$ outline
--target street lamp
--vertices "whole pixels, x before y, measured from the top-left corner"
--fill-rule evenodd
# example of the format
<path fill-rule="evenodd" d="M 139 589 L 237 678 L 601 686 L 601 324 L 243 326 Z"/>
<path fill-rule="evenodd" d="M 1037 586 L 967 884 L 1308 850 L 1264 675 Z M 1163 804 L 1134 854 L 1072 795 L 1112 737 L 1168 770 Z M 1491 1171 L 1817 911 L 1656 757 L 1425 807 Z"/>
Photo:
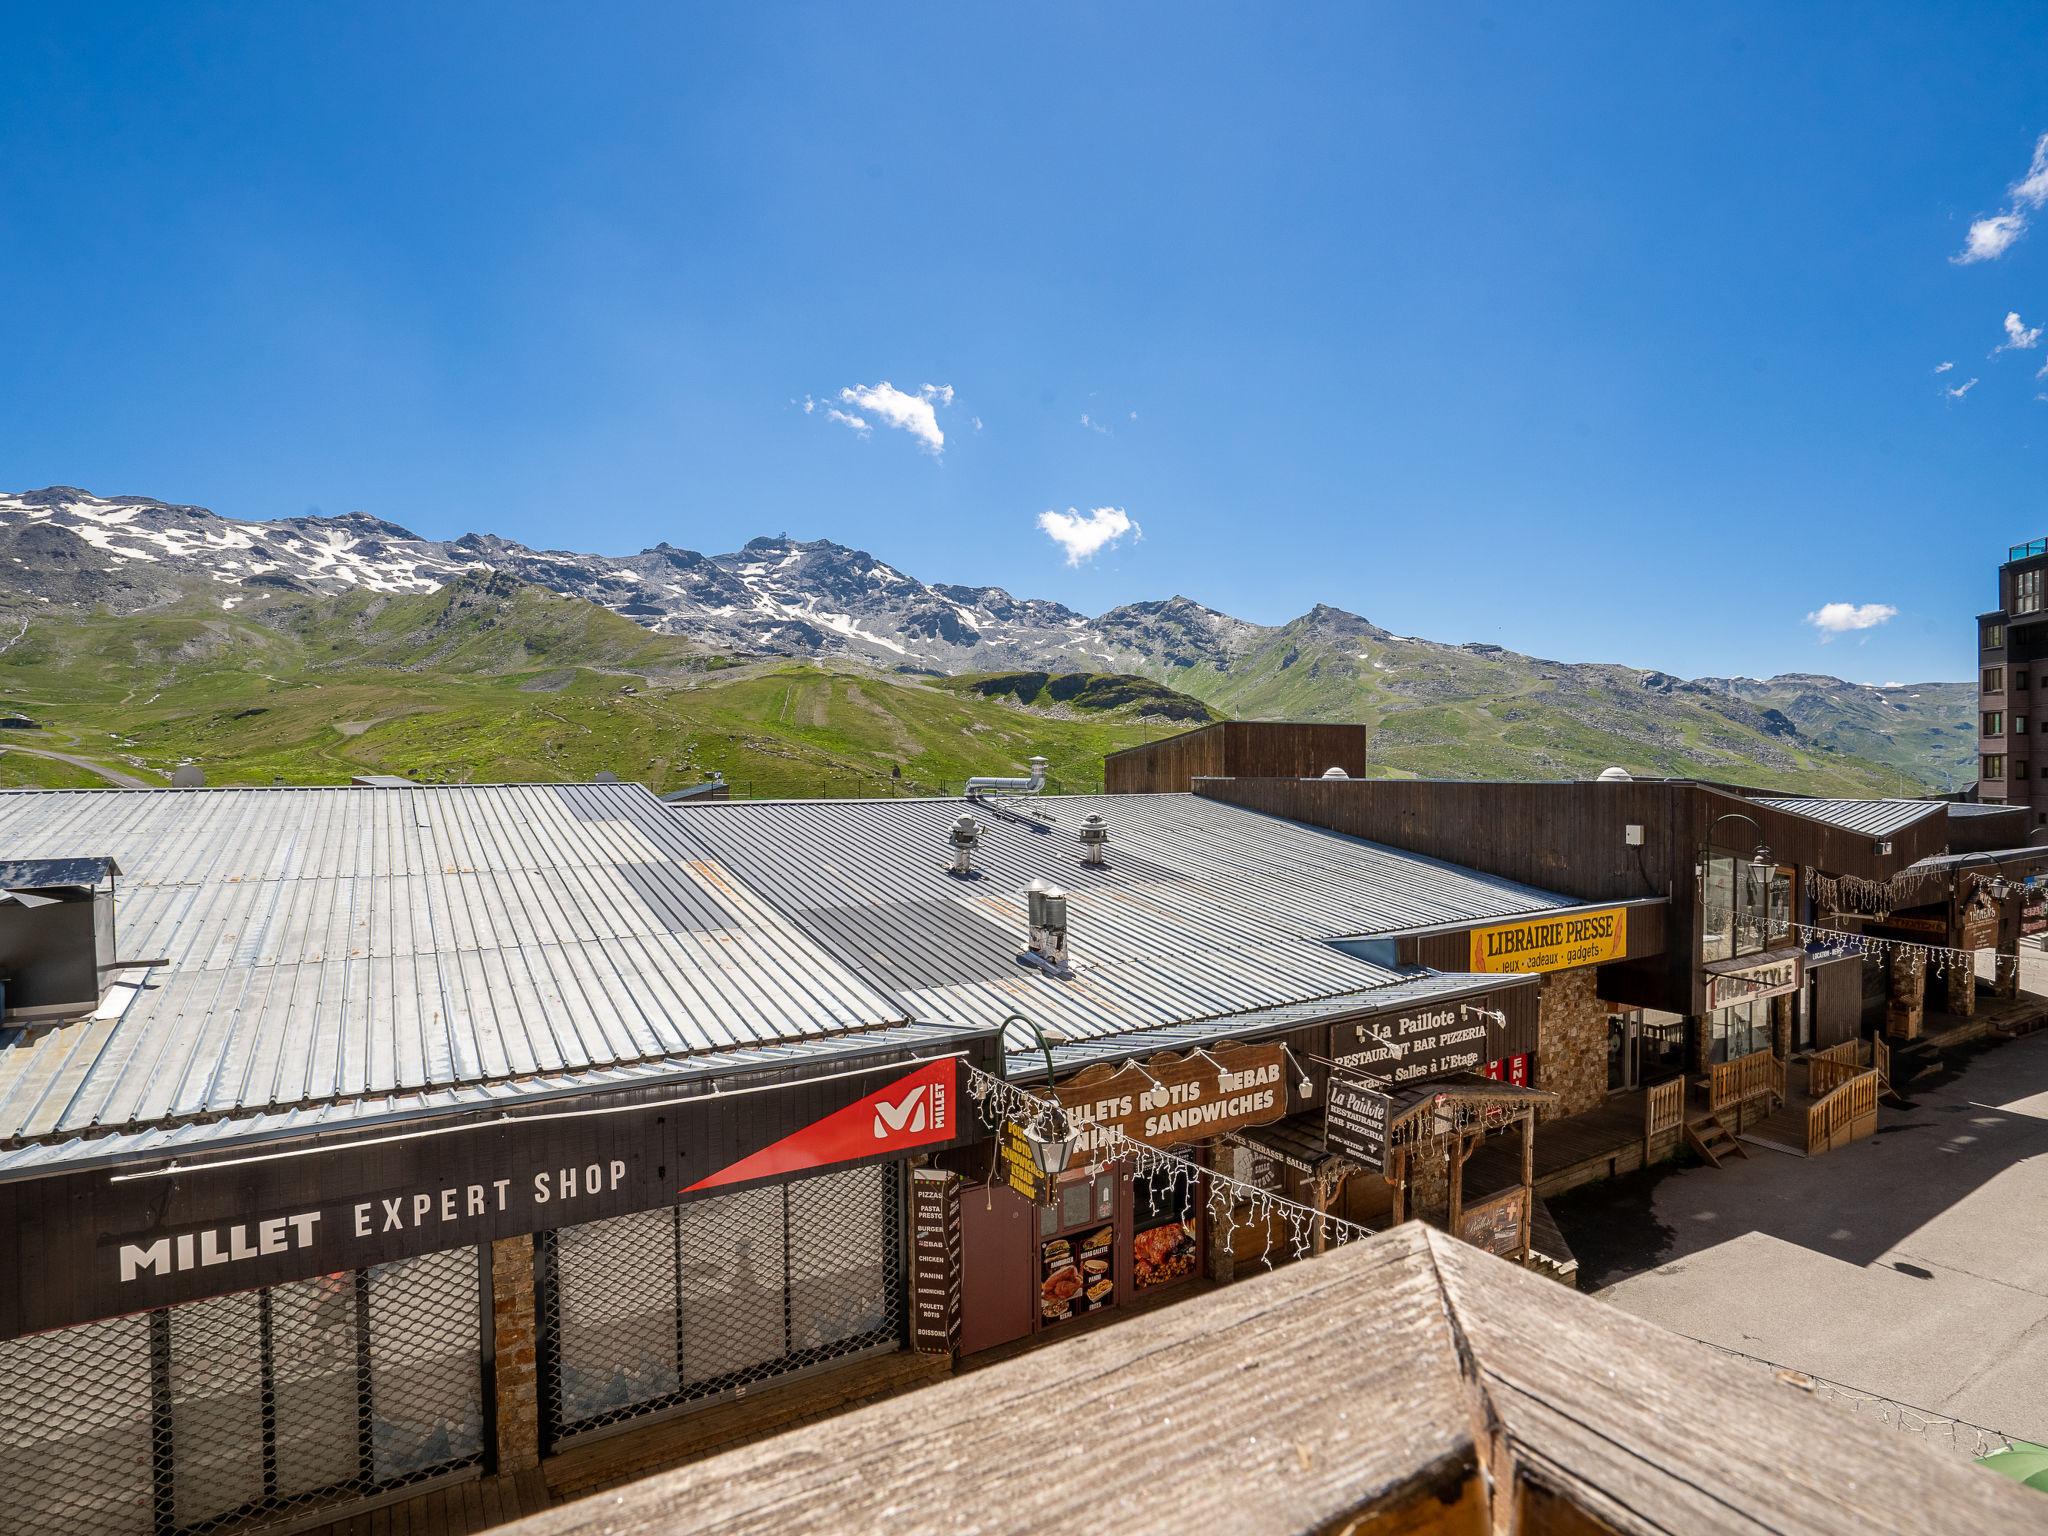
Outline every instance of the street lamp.
<path fill-rule="evenodd" d="M 1081 1140 L 1081 1135 L 1057 1100 L 1055 1089 L 1055 1071 L 1050 1046 L 1041 1028 L 1023 1015 L 1014 1013 L 1002 1020 L 1004 1028 L 1014 1023 L 1029 1029 L 1044 1057 L 1047 1076 L 1048 1100 L 1036 1118 L 1020 1128 L 1040 1171 L 1050 1179 L 1066 1171 Z"/>
<path fill-rule="evenodd" d="M 1754 818 L 1738 811 L 1720 815 L 1708 827 L 1702 847 L 1710 854 L 1714 831 L 1723 821 L 1738 820 L 1746 822 L 1756 830 L 1760 840 L 1749 862 L 1753 871 L 1761 875 L 1774 869 L 1775 865 L 1767 846 L 1762 840 L 1764 829 Z"/>

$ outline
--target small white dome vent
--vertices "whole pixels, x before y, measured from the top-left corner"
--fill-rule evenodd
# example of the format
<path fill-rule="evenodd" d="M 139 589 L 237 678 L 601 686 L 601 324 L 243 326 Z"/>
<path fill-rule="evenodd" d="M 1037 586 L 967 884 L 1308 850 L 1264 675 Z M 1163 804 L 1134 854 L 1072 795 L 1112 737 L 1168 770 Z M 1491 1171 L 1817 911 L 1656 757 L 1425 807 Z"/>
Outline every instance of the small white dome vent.
<path fill-rule="evenodd" d="M 1613 783 L 1633 782 L 1633 777 L 1628 771 L 1618 766 L 1610 766 L 1602 771 L 1597 777 L 1596 782 Z"/>
<path fill-rule="evenodd" d="M 1327 780 L 1346 780 L 1351 776 L 1340 766 L 1332 766 L 1324 771 L 1320 778 Z"/>

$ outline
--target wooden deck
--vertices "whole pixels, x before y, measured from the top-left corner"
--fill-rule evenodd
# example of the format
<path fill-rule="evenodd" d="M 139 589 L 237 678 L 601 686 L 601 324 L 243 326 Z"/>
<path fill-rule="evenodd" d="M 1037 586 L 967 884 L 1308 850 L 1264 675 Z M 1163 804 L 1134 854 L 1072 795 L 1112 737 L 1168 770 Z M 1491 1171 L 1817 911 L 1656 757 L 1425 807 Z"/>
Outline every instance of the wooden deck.
<path fill-rule="evenodd" d="M 1534 1152 L 1534 1190 L 1539 1197 L 1558 1194 L 1584 1184 L 1643 1167 L 1646 1090 L 1612 1094 L 1602 1106 L 1588 1112 L 1541 1122 L 1536 1129 Z M 1463 1175 L 1467 1197 L 1475 1200 L 1514 1186 L 1521 1177 L 1519 1136 L 1493 1136 L 1472 1156 Z M 1670 1137 L 1657 1150 L 1651 1161 L 1674 1155 L 1678 1138 Z"/>

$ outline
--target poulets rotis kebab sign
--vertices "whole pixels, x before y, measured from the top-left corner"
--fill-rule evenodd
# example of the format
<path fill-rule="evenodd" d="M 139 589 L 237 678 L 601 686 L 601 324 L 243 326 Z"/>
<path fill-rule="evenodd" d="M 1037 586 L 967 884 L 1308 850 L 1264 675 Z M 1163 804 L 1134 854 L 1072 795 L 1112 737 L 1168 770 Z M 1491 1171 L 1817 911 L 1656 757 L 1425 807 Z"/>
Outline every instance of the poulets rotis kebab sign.
<path fill-rule="evenodd" d="M 1245 1127 L 1277 1120 L 1289 1113 L 1289 1085 L 1284 1052 L 1279 1045 L 1224 1045 L 1183 1055 L 1161 1053 L 1141 1062 L 1094 1066 L 1055 1086 L 1056 1097 L 1083 1136 L 1080 1150 L 1083 1155 L 1110 1147 L 1112 1129 L 1155 1148 L 1205 1140 Z"/>

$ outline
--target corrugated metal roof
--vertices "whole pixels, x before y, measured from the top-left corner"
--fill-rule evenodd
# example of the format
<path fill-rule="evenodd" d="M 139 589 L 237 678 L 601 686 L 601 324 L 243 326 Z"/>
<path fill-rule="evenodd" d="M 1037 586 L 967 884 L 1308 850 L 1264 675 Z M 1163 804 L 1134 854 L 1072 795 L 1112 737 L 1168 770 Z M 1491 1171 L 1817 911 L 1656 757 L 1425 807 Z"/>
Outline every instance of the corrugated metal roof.
<path fill-rule="evenodd" d="M 1928 816 L 1947 813 L 1947 803 L 1920 800 L 1876 799 L 1770 798 L 1752 795 L 1756 803 L 1784 812 L 1809 818 L 1846 830 L 1876 837 L 1888 836 Z"/>
<path fill-rule="evenodd" d="M 0 1144 L 317 1105 L 340 1117 L 431 1090 L 542 1082 L 568 1074 L 840 1034 L 907 1020 L 901 1005 L 844 967 L 797 926 L 683 846 L 672 813 L 638 785 L 13 792 L 0 795 L 0 848 L 9 859 L 111 852 L 125 872 L 116 913 L 121 957 L 163 957 L 121 1017 L 0 1034 Z"/>
<path fill-rule="evenodd" d="M 736 802 L 671 807 L 674 822 L 702 865 L 758 891 L 827 949 L 891 993 L 908 1016 L 986 1026 L 1023 1012 L 1056 1040 L 1091 1040 L 1354 995 L 1402 980 L 1403 973 L 1332 948 L 1334 937 L 1393 933 L 1579 905 L 1571 898 L 1305 825 L 1188 795 L 1044 797 L 1010 804 L 1053 820 L 1014 819 L 962 800 Z M 1029 962 L 1024 887 L 1038 876 L 1069 891 L 1070 978 L 1052 977 Z M 947 833 L 964 810 L 983 823 L 975 880 L 953 877 Z M 1077 828 L 1090 813 L 1102 815 L 1109 829 L 1109 867 L 1082 866 Z M 1008 1049 L 1029 1051 L 1032 1035 L 1012 1026 Z"/>

